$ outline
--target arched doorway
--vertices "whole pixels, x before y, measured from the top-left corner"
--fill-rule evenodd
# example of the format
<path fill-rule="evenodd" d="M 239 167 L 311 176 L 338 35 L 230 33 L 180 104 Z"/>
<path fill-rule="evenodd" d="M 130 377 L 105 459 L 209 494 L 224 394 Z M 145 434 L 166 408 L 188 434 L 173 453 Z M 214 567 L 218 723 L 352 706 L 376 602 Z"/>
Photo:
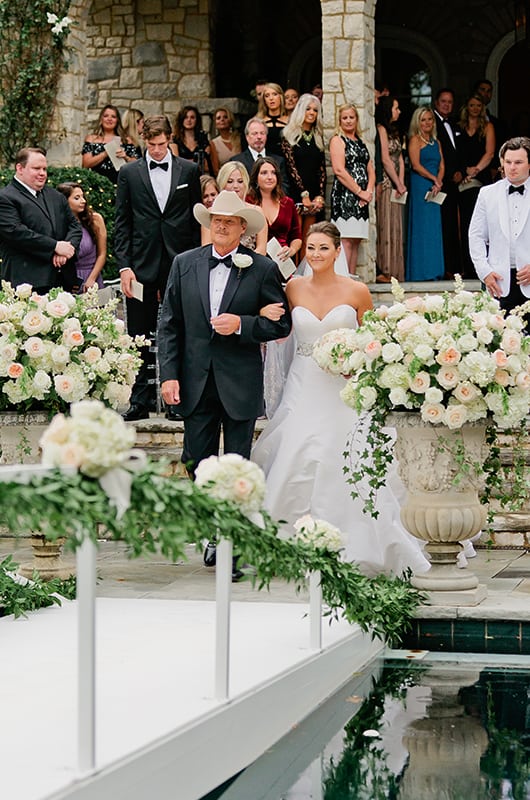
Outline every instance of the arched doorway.
<path fill-rule="evenodd" d="M 520 135 L 530 136 L 530 83 L 522 77 L 530 75 L 530 50 L 527 43 L 523 41 L 514 45 L 505 55 L 500 64 L 498 74 L 498 115 L 506 124 L 509 136 Z"/>

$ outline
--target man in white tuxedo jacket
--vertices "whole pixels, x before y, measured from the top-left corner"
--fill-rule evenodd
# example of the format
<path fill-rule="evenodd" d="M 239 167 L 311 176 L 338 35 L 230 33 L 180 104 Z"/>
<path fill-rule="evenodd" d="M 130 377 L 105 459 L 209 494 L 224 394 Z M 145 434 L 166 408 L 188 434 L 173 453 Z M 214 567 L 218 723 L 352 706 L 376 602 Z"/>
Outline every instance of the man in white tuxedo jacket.
<path fill-rule="evenodd" d="M 469 230 L 469 250 L 478 276 L 493 297 L 499 298 L 502 309 L 510 310 L 530 299 L 530 139 L 526 137 L 515 137 L 504 143 L 499 153 L 504 179 L 480 190 Z"/>

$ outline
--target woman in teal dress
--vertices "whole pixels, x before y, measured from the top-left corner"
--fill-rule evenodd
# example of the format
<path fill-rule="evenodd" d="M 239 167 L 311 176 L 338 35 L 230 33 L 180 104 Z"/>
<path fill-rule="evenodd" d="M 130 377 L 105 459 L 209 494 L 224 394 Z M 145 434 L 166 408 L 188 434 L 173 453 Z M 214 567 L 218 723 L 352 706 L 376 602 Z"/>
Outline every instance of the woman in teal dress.
<path fill-rule="evenodd" d="M 444 276 L 444 263 L 440 204 L 425 201 L 426 192 L 431 192 L 435 197 L 441 189 L 444 172 L 444 163 L 440 145 L 436 138 L 436 127 L 433 111 L 427 107 L 419 107 L 414 113 L 410 124 L 408 149 L 411 166 L 409 201 L 409 218 L 406 278 L 411 281 L 441 280 Z"/>

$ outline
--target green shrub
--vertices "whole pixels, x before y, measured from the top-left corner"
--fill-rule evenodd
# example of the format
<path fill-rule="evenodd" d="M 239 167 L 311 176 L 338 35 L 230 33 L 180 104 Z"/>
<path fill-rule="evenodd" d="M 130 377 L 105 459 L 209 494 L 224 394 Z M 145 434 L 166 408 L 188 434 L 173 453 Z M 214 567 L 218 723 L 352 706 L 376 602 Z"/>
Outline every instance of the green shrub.
<path fill-rule="evenodd" d="M 65 182 L 75 182 L 81 184 L 88 201 L 92 208 L 103 216 L 106 225 L 108 237 L 107 246 L 107 261 L 103 273 L 103 277 L 108 280 L 119 278 L 113 253 L 113 246 L 116 186 L 105 177 L 98 174 L 92 170 L 79 167 L 48 167 L 48 184 L 54 187 Z M 0 169 L 0 188 L 8 184 L 12 179 L 14 172 L 10 169 Z"/>

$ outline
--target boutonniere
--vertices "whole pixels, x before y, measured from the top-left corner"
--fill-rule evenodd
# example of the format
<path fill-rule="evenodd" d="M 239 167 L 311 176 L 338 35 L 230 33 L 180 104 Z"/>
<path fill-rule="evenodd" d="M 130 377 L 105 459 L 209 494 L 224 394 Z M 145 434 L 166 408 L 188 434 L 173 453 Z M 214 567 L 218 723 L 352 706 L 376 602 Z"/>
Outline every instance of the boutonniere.
<path fill-rule="evenodd" d="M 251 256 L 241 253 L 236 253 L 232 259 L 233 264 L 238 268 L 238 279 L 241 279 L 242 270 L 252 266 L 253 260 Z"/>

